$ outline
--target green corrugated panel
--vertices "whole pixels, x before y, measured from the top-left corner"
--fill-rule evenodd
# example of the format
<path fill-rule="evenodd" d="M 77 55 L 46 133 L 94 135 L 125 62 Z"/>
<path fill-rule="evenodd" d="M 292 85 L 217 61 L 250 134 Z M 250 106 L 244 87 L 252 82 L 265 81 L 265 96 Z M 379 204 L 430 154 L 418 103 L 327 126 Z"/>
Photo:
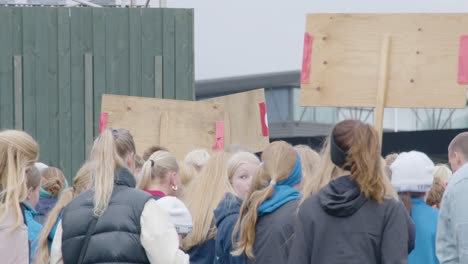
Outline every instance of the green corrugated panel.
<path fill-rule="evenodd" d="M 175 39 L 175 17 L 176 9 L 164 9 L 163 12 L 163 98 L 170 99 L 176 99 L 175 94 L 175 81 L 176 77 L 175 70 Z M 182 86 L 180 89 L 184 89 Z"/>
<path fill-rule="evenodd" d="M 105 51 L 106 55 L 106 75 L 105 73 L 106 81 L 106 93 L 115 94 L 119 94 L 119 89 L 116 82 L 116 71 L 117 67 L 116 62 L 116 48 L 117 50 L 116 43 L 117 27 L 114 22 L 119 18 L 113 14 L 114 13 L 107 8 L 105 8 L 106 16 L 106 26 L 105 31 L 106 43 L 106 47 Z"/>
<path fill-rule="evenodd" d="M 161 11 L 156 9 L 145 9 L 147 8 L 141 10 L 142 14 L 141 21 L 142 46 L 141 51 L 141 55 L 138 59 L 141 61 L 142 77 L 142 83 L 141 81 L 142 89 L 142 96 L 147 97 L 155 97 L 154 78 L 154 56 L 158 55 L 158 47 L 162 47 L 162 42 L 157 39 L 156 31 L 158 27 L 155 22 L 158 18 L 161 19 L 160 15 Z"/>
<path fill-rule="evenodd" d="M 73 139 L 71 130 L 72 126 L 71 95 L 71 58 L 70 35 L 70 28 L 69 9 L 65 8 L 59 8 L 57 12 L 58 35 L 57 36 L 58 58 L 58 66 L 59 112 L 59 137 L 56 142 L 59 147 L 59 156 L 60 158 L 59 165 L 63 170 L 65 175 L 71 179 L 76 171 L 72 171 L 72 143 Z"/>
<path fill-rule="evenodd" d="M 31 7 L 35 12 L 35 74 L 34 78 L 35 82 L 36 102 L 35 108 L 36 128 L 36 140 L 39 144 L 41 149 L 40 158 L 41 161 L 52 165 L 50 158 L 50 147 L 53 142 L 49 142 L 50 130 L 49 115 L 49 97 L 54 97 L 55 95 L 49 93 L 48 71 L 49 57 L 49 33 L 47 23 L 47 8 L 35 7 Z"/>
<path fill-rule="evenodd" d="M 58 76 L 58 48 L 57 33 L 58 29 L 57 20 L 57 9 L 53 8 L 46 8 L 47 12 L 48 44 L 48 63 L 47 67 L 48 89 L 48 99 L 49 103 L 48 107 L 49 113 L 49 158 L 51 163 L 58 167 L 62 168 L 60 165 L 59 146 L 59 142 L 58 142 L 60 126 L 59 125 L 59 99 Z"/>
<path fill-rule="evenodd" d="M 36 36 L 35 26 L 36 8 L 24 8 L 23 11 L 23 96 L 24 100 L 23 109 L 23 114 L 24 130 L 35 138 L 36 136 L 36 82 L 35 78 L 36 74 L 35 52 L 36 44 L 35 42 Z"/>
<path fill-rule="evenodd" d="M 193 19 L 191 11 L 186 9 L 179 9 L 175 11 L 175 50 L 177 51 L 175 54 L 175 85 L 176 99 L 181 100 L 194 100 L 193 87 L 193 81 L 194 77 L 193 66 L 193 47 L 192 43 Z"/>
<path fill-rule="evenodd" d="M 93 54 L 93 59 L 94 99 L 94 135 L 97 136 L 98 135 L 100 115 L 102 94 L 106 93 L 106 67 L 107 69 L 106 60 L 106 12 L 104 8 L 93 8 Z"/>
<path fill-rule="evenodd" d="M 141 64 L 142 49 L 141 28 L 141 9 L 132 8 L 128 9 L 129 19 L 129 40 L 128 38 L 129 46 L 129 67 L 130 71 L 129 80 L 129 95 L 140 96 L 142 95 L 141 83 L 142 79 Z"/>
<path fill-rule="evenodd" d="M 0 8 L 0 81 L 0 129 L 13 128 L 14 126 L 14 97 L 13 74 L 13 10 L 10 8 Z"/>
<path fill-rule="evenodd" d="M 129 14 L 127 9 L 120 8 L 116 9 L 108 9 L 107 11 L 111 14 L 110 18 L 110 22 L 114 25 L 115 29 L 114 43 L 114 62 L 116 67 L 114 68 L 115 72 L 114 73 L 116 90 L 117 90 L 119 94 L 128 95 L 130 90 L 130 80 L 129 76 L 130 72 L 129 63 L 130 63 L 129 54 L 129 19 Z"/>

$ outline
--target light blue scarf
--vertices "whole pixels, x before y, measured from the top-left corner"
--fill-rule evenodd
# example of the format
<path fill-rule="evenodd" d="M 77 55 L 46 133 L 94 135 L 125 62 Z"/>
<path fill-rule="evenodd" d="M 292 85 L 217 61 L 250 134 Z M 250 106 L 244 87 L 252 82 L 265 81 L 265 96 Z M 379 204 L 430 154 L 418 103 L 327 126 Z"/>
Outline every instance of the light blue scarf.
<path fill-rule="evenodd" d="M 302 174 L 302 167 L 300 157 L 296 152 L 296 162 L 289 176 L 285 179 L 276 183 L 273 196 L 269 199 L 262 203 L 258 209 L 258 215 L 261 216 L 273 212 L 279 208 L 283 205 L 290 201 L 298 199 L 302 196 L 296 189 L 292 188 L 301 182 Z"/>

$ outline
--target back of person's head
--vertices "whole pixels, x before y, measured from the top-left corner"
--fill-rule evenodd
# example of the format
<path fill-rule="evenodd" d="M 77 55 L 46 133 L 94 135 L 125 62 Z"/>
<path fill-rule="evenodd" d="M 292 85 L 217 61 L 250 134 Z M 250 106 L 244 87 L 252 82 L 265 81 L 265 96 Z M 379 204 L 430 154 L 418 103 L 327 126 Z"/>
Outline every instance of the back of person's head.
<path fill-rule="evenodd" d="M 468 132 L 465 132 L 458 134 L 451 142 L 448 148 L 449 156 L 449 161 L 453 171 L 455 172 L 460 168 L 466 163 L 468 162 Z"/>
<path fill-rule="evenodd" d="M 183 244 L 184 249 L 188 250 L 195 246 L 215 237 L 216 235 L 216 227 L 213 225 L 214 221 L 214 216 L 213 212 L 216 208 L 227 192 L 235 193 L 230 185 L 226 184 L 227 162 L 229 156 L 224 153 L 215 153 L 208 161 L 203 168 L 201 172 L 193 182 L 187 188 L 182 199 L 191 213 L 193 221 L 193 231 L 184 239 Z"/>
<path fill-rule="evenodd" d="M 27 182 L 27 186 L 28 192 L 26 201 L 32 206 L 35 208 L 39 200 L 39 193 L 41 181 L 41 176 L 38 169 L 34 166 L 31 167 L 26 170 Z"/>
<path fill-rule="evenodd" d="M 185 156 L 185 157 L 184 161 L 189 165 L 193 166 L 196 170 L 200 172 L 205 164 L 207 163 L 210 158 L 210 154 L 209 153 L 206 149 L 195 149 L 191 151 Z"/>
<path fill-rule="evenodd" d="M 253 246 L 255 241 L 255 229 L 258 217 L 258 211 L 261 204 L 273 196 L 276 184 L 288 178 L 296 164 L 299 157 L 293 147 L 289 144 L 283 141 L 276 141 L 266 147 L 262 154 L 262 164 L 256 175 L 250 190 L 242 205 L 238 220 L 234 229 L 233 234 L 237 234 L 240 230 L 239 243 L 238 241 L 236 249 L 232 254 L 239 255 L 245 252 L 248 258 L 254 258 Z"/>
<path fill-rule="evenodd" d="M 94 166 L 92 162 L 87 162 L 80 168 L 75 177 L 73 181 L 73 186 L 66 189 L 60 197 L 60 198 L 54 207 L 50 212 L 44 224 L 39 237 L 36 255 L 34 259 L 34 264 L 48 264 L 50 256 L 49 251 L 48 243 L 50 234 L 58 219 L 60 214 L 65 206 L 69 204 L 73 199 L 81 193 L 91 188 L 92 184 L 92 171 L 94 170 Z"/>
<path fill-rule="evenodd" d="M 143 190 L 149 190 L 150 187 L 153 181 L 157 181 L 162 184 L 170 185 L 174 192 L 177 191 L 179 182 L 178 177 L 179 167 L 176 158 L 170 153 L 166 151 L 158 151 L 153 153 L 144 164 L 141 172 L 139 177 L 139 181 L 136 188 Z M 168 195 L 173 195 L 171 194 L 165 193 Z"/>
<path fill-rule="evenodd" d="M 186 164 L 185 161 L 180 161 L 178 162 L 179 168 L 179 172 L 181 180 L 182 187 L 185 188 L 192 182 L 192 180 L 196 178 L 199 173 L 193 166 L 189 165 Z"/>
<path fill-rule="evenodd" d="M 434 174 L 434 178 L 439 178 L 443 183 L 445 187 L 448 184 L 449 180 L 453 173 L 452 172 L 448 166 L 444 164 L 437 164 L 434 169 L 433 176 Z"/>
<path fill-rule="evenodd" d="M 66 181 L 65 177 L 63 173 L 60 169 L 53 167 L 49 167 L 45 169 L 44 169 L 41 175 L 42 179 L 41 188 L 45 191 L 50 195 L 54 197 L 58 197 L 62 192 L 66 186 Z"/>
<path fill-rule="evenodd" d="M 442 200 L 443 195 L 445 191 L 445 184 L 441 178 L 435 177 L 433 183 L 432 187 L 428 193 L 427 195 L 426 202 L 429 206 L 436 208 L 440 208 L 440 204 Z"/>
<path fill-rule="evenodd" d="M 310 177 L 310 179 L 305 180 L 303 185 L 302 190 L 303 195 L 302 202 L 306 199 L 312 195 L 317 193 L 320 189 L 326 185 L 337 176 L 337 167 L 332 161 L 330 157 L 330 141 L 328 137 L 324 142 L 320 154 L 320 161 L 317 165 Z"/>
<path fill-rule="evenodd" d="M 227 163 L 227 177 L 228 183 L 232 186 L 238 197 L 243 199 L 247 193 L 250 187 L 250 183 L 252 179 L 255 174 L 260 161 L 255 155 L 249 152 L 242 152 L 242 151 L 234 154 L 230 157 Z M 236 178 L 237 176 L 243 177 L 245 178 L 241 180 Z"/>
<path fill-rule="evenodd" d="M 36 162 L 35 165 L 34 165 L 41 175 L 42 173 L 45 169 L 49 167 L 49 166 L 44 163 L 40 162 Z"/>
<path fill-rule="evenodd" d="M 392 178 L 392 172 L 390 168 L 390 167 L 394 162 L 397 158 L 399 154 L 397 153 L 392 153 L 385 156 L 384 163 L 385 161 L 384 167 L 384 171 L 387 178 L 391 180 Z"/>
<path fill-rule="evenodd" d="M 385 197 L 385 191 L 383 170 L 382 166 L 380 153 L 381 149 L 377 132 L 373 127 L 358 120 L 344 120 L 336 125 L 332 132 L 331 139 L 331 158 L 336 165 L 351 172 L 351 177 L 355 180 L 358 185 L 360 190 L 364 193 L 367 198 L 372 199 L 378 202 L 382 202 Z"/>
<path fill-rule="evenodd" d="M 192 232 L 193 226 L 192 218 L 190 212 L 182 201 L 175 197 L 170 196 L 166 196 L 159 199 L 158 203 L 161 207 L 167 211 L 169 215 L 170 221 L 175 227 L 178 234 L 188 234 Z"/>
<path fill-rule="evenodd" d="M 157 145 L 153 145 L 155 146 L 148 147 L 144 152 L 142 157 L 144 161 L 147 161 L 152 154 L 158 151 L 164 151 L 168 152 L 170 151 L 166 148 L 162 146 Z"/>
<path fill-rule="evenodd" d="M 31 136 L 24 132 L 15 130 L 6 130 L 1 132 L 0 133 L 0 221 L 9 213 L 13 212 L 15 222 L 12 228 L 15 229 L 21 224 L 22 214 L 19 206 L 20 202 L 25 200 L 27 196 L 26 172 L 28 168 L 33 167 L 38 158 L 39 148 L 37 143 Z"/>
<path fill-rule="evenodd" d="M 422 197 L 431 189 L 433 181 L 434 164 L 426 154 L 416 151 L 402 152 L 391 166 L 392 174 L 392 184 L 398 193 L 402 201 L 410 214 L 412 210 L 412 202 L 411 198 Z"/>
<path fill-rule="evenodd" d="M 316 171 L 318 166 L 321 161 L 320 155 L 314 150 L 308 146 L 306 145 L 298 145 L 294 147 L 294 148 L 299 155 L 301 159 L 303 177 L 302 180 L 301 187 L 305 186 L 307 181 L 315 180 L 313 177 L 314 172 Z"/>
<path fill-rule="evenodd" d="M 118 129 L 108 128 L 102 132 L 100 136 L 95 141 L 91 153 L 91 161 L 95 164 L 93 173 L 95 194 L 94 192 L 94 215 L 99 216 L 107 209 L 114 185 L 114 173 L 117 168 L 129 168 L 132 172 L 134 165 L 135 146 L 133 138 L 127 129 Z"/>

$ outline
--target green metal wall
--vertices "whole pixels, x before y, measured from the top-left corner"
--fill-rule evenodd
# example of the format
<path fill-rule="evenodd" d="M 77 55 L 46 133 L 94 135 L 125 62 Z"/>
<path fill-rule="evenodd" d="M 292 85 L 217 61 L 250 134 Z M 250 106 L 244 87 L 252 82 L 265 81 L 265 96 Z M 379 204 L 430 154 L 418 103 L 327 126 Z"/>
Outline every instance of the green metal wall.
<path fill-rule="evenodd" d="M 105 93 L 188 100 L 194 100 L 193 10 L 183 9 L 93 8 L 21 7 L 0 7 L 0 129 L 18 128 L 23 129 L 32 135 L 40 144 L 40 161 L 62 168 L 68 178 L 72 178 L 87 156 L 90 145 L 98 130 L 101 104 L 101 95 Z"/>

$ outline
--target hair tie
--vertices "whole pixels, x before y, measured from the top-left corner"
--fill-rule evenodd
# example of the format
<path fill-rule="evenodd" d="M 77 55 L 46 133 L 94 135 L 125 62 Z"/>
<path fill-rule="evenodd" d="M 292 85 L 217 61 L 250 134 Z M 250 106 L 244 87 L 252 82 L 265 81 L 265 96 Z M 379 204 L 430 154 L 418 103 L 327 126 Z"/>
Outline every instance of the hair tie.
<path fill-rule="evenodd" d="M 154 167 L 154 161 L 153 160 L 149 160 L 151 161 L 151 167 Z"/>
<path fill-rule="evenodd" d="M 277 182 L 275 180 L 271 180 L 269 184 L 270 185 L 275 186 Z"/>

